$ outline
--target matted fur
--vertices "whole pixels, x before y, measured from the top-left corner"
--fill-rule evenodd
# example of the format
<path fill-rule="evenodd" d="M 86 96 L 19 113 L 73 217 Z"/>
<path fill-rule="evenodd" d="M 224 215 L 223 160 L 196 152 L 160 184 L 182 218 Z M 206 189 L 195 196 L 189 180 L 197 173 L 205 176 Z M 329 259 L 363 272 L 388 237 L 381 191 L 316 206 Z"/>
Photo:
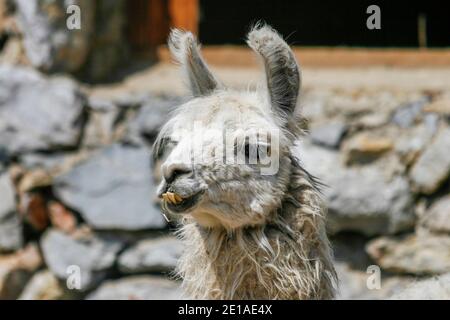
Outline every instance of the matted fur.
<path fill-rule="evenodd" d="M 196 299 L 330 299 L 334 297 L 337 278 L 332 263 L 331 252 L 324 225 L 325 211 L 319 193 L 309 175 L 297 165 L 297 160 L 294 159 L 294 168 L 289 189 L 284 196 L 283 204 L 272 216 L 273 220 L 264 225 L 250 228 L 243 228 L 227 232 L 223 229 L 203 229 L 191 218 L 187 217 L 182 220 L 178 234 L 185 244 L 186 249 L 180 260 L 177 270 L 178 275 L 183 281 L 183 286 L 188 297 Z"/>
<path fill-rule="evenodd" d="M 195 98 L 177 109 L 171 120 L 166 123 L 156 140 L 153 150 L 156 165 L 161 165 L 162 181 L 158 191 L 160 195 L 168 189 L 186 196 L 197 194 L 202 195 L 198 203 L 186 212 L 174 216 L 181 224 L 177 233 L 185 245 L 177 270 L 188 298 L 203 299 L 330 299 L 334 297 L 337 279 L 333 266 L 330 247 L 325 230 L 326 211 L 322 201 L 316 180 L 303 170 L 297 157 L 292 152 L 292 147 L 300 135 L 297 100 L 300 86 L 300 70 L 291 49 L 272 28 L 259 24 L 249 33 L 248 44 L 262 57 L 266 74 L 266 89 L 249 92 L 240 92 L 223 87 L 214 77 L 201 56 L 197 42 L 192 34 L 177 30 L 173 31 L 169 42 L 172 53 L 183 69 Z M 232 130 L 238 129 L 249 130 L 255 127 L 269 130 L 278 129 L 281 133 L 279 147 L 276 151 L 280 164 L 278 172 L 271 177 L 261 176 L 255 167 L 226 164 L 215 158 L 202 164 L 180 162 L 181 156 L 188 153 L 187 147 L 192 139 L 186 132 L 177 135 L 177 130 L 189 128 L 193 122 L 199 123 L 206 129 L 223 125 Z M 210 152 L 223 141 L 207 141 L 204 147 Z"/>

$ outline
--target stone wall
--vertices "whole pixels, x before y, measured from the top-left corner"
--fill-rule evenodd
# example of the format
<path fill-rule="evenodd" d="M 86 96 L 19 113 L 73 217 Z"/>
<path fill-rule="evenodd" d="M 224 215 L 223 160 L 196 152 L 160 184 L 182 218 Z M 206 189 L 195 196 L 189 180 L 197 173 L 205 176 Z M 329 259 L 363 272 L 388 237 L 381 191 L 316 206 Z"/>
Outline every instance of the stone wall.
<path fill-rule="evenodd" d="M 47 73 L 57 73 L 66 72 L 91 81 L 99 81 L 108 78 L 125 59 L 127 55 L 127 42 L 125 38 L 126 13 L 125 2 L 120 0 L 0 0 L 0 10 L 8 21 L 6 25 L 0 25 L 0 33 L 5 39 L 4 46 L 7 48 L 0 57 L 0 61 L 14 63 L 25 63 Z M 68 29 L 67 21 L 73 12 L 66 12 L 70 5 L 76 5 L 81 9 L 80 29 Z"/>
<path fill-rule="evenodd" d="M 47 299 L 101 299 L 108 298 L 133 299 L 174 298 L 180 296 L 179 282 L 169 279 L 183 246 L 172 235 L 171 226 L 161 215 L 150 168 L 150 152 L 153 139 L 173 108 L 184 101 L 183 97 L 131 93 L 127 87 L 115 89 L 122 94 L 100 97 L 77 82 L 61 76 L 48 77 L 31 68 L 0 65 L 0 298 Z M 424 279 L 423 286 L 443 286 L 441 292 L 448 292 L 448 281 L 426 281 L 430 277 L 450 273 L 450 156 L 450 92 L 383 89 L 340 89 L 306 88 L 302 96 L 303 112 L 309 120 L 304 126 L 309 132 L 295 148 L 307 169 L 326 184 L 322 191 L 329 205 L 329 228 L 341 284 L 340 298 L 384 299 L 394 295 L 406 298 L 424 291 L 409 287 L 417 280 Z M 382 290 L 369 290 L 366 285 L 369 265 L 378 265 L 382 271 Z M 77 265 L 82 273 L 81 290 L 70 290 L 70 269 Z"/>

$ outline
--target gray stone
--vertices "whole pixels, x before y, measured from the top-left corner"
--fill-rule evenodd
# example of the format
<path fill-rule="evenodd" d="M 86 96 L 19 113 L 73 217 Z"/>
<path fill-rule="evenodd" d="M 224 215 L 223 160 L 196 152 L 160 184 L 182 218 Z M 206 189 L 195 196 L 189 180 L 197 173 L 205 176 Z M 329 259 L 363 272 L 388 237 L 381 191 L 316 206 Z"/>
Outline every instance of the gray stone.
<path fill-rule="evenodd" d="M 335 266 L 339 281 L 339 289 L 336 298 L 338 300 L 381 300 L 386 299 L 399 292 L 413 282 L 413 279 L 409 277 L 404 277 L 392 276 L 387 278 L 382 276 L 381 281 L 381 289 L 369 289 L 367 283 L 371 273 L 367 273 L 366 270 L 363 271 L 350 268 L 346 263 L 335 263 Z"/>
<path fill-rule="evenodd" d="M 331 176 L 338 170 L 344 170 L 343 166 L 341 162 L 340 155 L 337 151 L 327 148 L 320 147 L 313 144 L 308 140 L 304 140 L 297 143 L 292 150 L 292 153 L 298 157 L 305 168 L 309 172 L 327 184 Z"/>
<path fill-rule="evenodd" d="M 0 252 L 8 252 L 20 249 L 23 245 L 24 241 L 23 236 L 22 223 L 20 219 L 16 213 L 12 213 L 0 220 Z"/>
<path fill-rule="evenodd" d="M 343 148 L 345 156 L 345 161 L 347 165 L 360 164 L 368 164 L 375 161 L 384 156 L 390 152 L 394 145 L 392 139 L 388 137 L 382 137 L 372 136 L 364 132 L 354 136 L 349 139 L 344 143 Z"/>
<path fill-rule="evenodd" d="M 75 266 L 80 268 L 81 280 L 81 292 L 90 289 L 98 284 L 104 279 L 108 272 L 113 266 L 117 255 L 123 246 L 121 242 L 115 240 L 103 238 L 90 234 L 79 236 L 69 235 L 57 230 L 51 229 L 42 236 L 41 245 L 45 261 L 50 270 L 60 279 L 65 280 L 71 275 L 69 267 Z"/>
<path fill-rule="evenodd" d="M 428 113 L 426 114 L 425 114 L 423 119 L 425 126 L 430 134 L 432 135 L 436 133 L 438 131 L 440 119 L 438 114 L 434 113 Z"/>
<path fill-rule="evenodd" d="M 450 158 L 449 154 L 450 146 L 450 128 L 446 128 L 439 131 L 432 142 L 421 155 L 417 161 L 414 164 L 410 172 L 410 175 L 413 185 L 417 191 L 426 194 L 430 194 L 436 191 L 446 180 L 450 173 Z"/>
<path fill-rule="evenodd" d="M 343 123 L 335 122 L 334 123 L 330 123 L 323 125 L 319 127 L 312 128 L 310 133 L 311 141 L 316 144 L 321 145 L 332 148 L 338 148 L 343 137 L 348 127 Z"/>
<path fill-rule="evenodd" d="M 149 239 L 139 242 L 130 248 L 124 251 L 120 256 L 118 260 L 119 269 L 124 273 L 162 272 L 172 272 L 176 266 L 177 261 L 181 254 L 183 249 L 182 243 L 177 239 L 173 237 L 164 237 L 166 238 L 154 239 Z"/>
<path fill-rule="evenodd" d="M 430 130 L 426 125 L 419 125 L 414 127 L 407 130 L 403 130 L 400 132 L 391 134 L 390 136 L 393 137 L 395 136 L 395 152 L 399 155 L 403 162 L 409 166 L 415 161 L 423 150 L 425 148 L 429 145 L 432 140 L 434 134 Z"/>
<path fill-rule="evenodd" d="M 95 2 L 87 0 L 57 0 L 47 4 L 47 1 L 33 0 L 16 0 L 18 26 L 22 32 L 24 45 L 27 56 L 33 66 L 46 71 L 70 72 L 74 72 L 80 69 L 86 61 L 89 53 L 91 39 L 95 22 Z M 81 8 L 82 16 L 80 29 L 69 30 L 66 23 L 68 16 L 65 10 L 69 4 L 73 4 L 77 5 Z"/>
<path fill-rule="evenodd" d="M 328 225 L 330 232 L 335 233 L 342 231 L 357 231 L 369 236 L 377 234 L 393 233 L 411 228 L 416 220 L 413 210 L 413 201 L 410 191 L 408 182 L 404 177 L 398 176 L 388 179 L 381 167 L 376 165 L 353 168 L 346 168 L 342 164 L 338 153 L 303 142 L 297 148 L 296 152 L 304 165 L 307 171 L 314 175 L 327 185 L 322 189 L 329 208 Z"/>
<path fill-rule="evenodd" d="M 68 154 L 66 153 L 54 153 L 50 154 L 40 153 L 28 153 L 20 156 L 20 164 L 28 170 L 34 169 L 41 168 L 47 171 L 52 171 L 66 161 Z"/>
<path fill-rule="evenodd" d="M 155 138 L 163 124 L 169 119 L 170 112 L 174 110 L 176 106 L 181 104 L 186 100 L 180 97 L 148 97 L 140 109 L 134 120 L 130 123 L 126 139 L 136 143 L 143 143 L 142 137 L 153 139 Z"/>
<path fill-rule="evenodd" d="M 100 151 L 65 174 L 55 178 L 54 185 L 54 190 L 56 194 L 66 205 L 79 211 L 82 216 L 93 228 L 100 229 L 125 230 L 155 229 L 163 228 L 166 224 L 160 210 L 153 201 L 156 195 L 156 189 L 152 182 L 150 167 L 151 156 L 148 149 L 141 147 L 137 148 L 123 145 L 115 144 Z"/>
<path fill-rule="evenodd" d="M 5 66 L 0 66 L 0 145 L 4 146 L 10 154 L 15 154 L 41 150 L 45 151 L 63 148 L 75 147 L 78 143 L 83 123 L 84 105 L 84 100 L 75 83 L 65 78 L 57 78 L 46 80 L 34 71 L 24 68 Z"/>
<path fill-rule="evenodd" d="M 5 252 L 16 250 L 22 247 L 23 243 L 22 226 L 21 222 L 16 212 L 15 195 L 15 191 L 9 176 L 6 172 L 0 175 L 0 252 L 7 251 Z"/>
<path fill-rule="evenodd" d="M 15 194 L 14 187 L 10 178 L 7 173 L 2 173 L 4 174 L 0 174 L 0 221 L 9 215 L 16 210 L 15 203 Z"/>
<path fill-rule="evenodd" d="M 51 271 L 47 270 L 42 270 L 33 275 L 33 276 L 27 284 L 18 298 L 18 300 L 64 300 L 73 298 L 68 289 L 64 287 L 62 283 Z"/>
<path fill-rule="evenodd" d="M 2 172 L 6 167 L 6 166 L 9 161 L 9 156 L 7 150 L 2 146 L 0 146 L 0 172 Z"/>
<path fill-rule="evenodd" d="M 328 216 L 330 231 L 335 233 L 341 231 L 357 231 L 369 236 L 377 234 L 394 233 L 412 228 L 416 219 L 413 210 L 413 201 L 407 180 L 402 177 L 396 177 L 391 181 L 387 181 L 383 176 L 383 172 L 375 167 L 369 167 L 367 168 L 343 171 L 330 181 L 330 188 L 324 191 L 328 200 L 329 210 Z"/>
<path fill-rule="evenodd" d="M 421 223 L 426 227 L 435 232 L 443 232 L 450 233 L 450 195 L 448 195 L 438 200 L 433 204 L 422 218 Z"/>
<path fill-rule="evenodd" d="M 392 119 L 393 123 L 403 128 L 408 128 L 412 126 L 421 114 L 423 110 L 425 105 L 430 101 L 426 98 L 423 98 L 416 101 L 408 103 L 398 108 L 394 113 Z"/>
<path fill-rule="evenodd" d="M 131 277 L 127 277 L 117 280 L 104 282 L 97 290 L 87 296 L 87 300 L 176 300 L 182 298 L 182 292 L 178 283 L 164 278 L 153 276 L 133 276 Z"/>
<path fill-rule="evenodd" d="M 332 243 L 333 251 L 333 255 L 336 262 L 343 263 L 347 264 L 349 267 L 360 270 L 365 270 L 368 266 L 372 264 L 371 260 L 369 256 L 366 251 L 367 237 L 360 234 L 354 233 L 341 233 L 330 237 L 330 242 Z"/>
<path fill-rule="evenodd" d="M 114 134 L 117 118 L 118 120 L 119 112 L 118 108 L 113 109 L 89 111 L 89 115 L 84 132 L 83 138 L 82 145 L 89 148 L 98 148 L 96 147 L 107 145 L 112 143 L 114 139 Z"/>
<path fill-rule="evenodd" d="M 447 274 L 415 282 L 399 292 L 394 294 L 391 298 L 393 300 L 450 300 L 450 273 Z"/>
<path fill-rule="evenodd" d="M 97 97 L 92 95 L 88 97 L 88 106 L 90 110 L 97 111 L 106 112 L 114 110 L 118 107 L 115 102 L 109 99 Z"/>
<path fill-rule="evenodd" d="M 17 299 L 19 295 L 31 277 L 33 273 L 37 271 L 42 265 L 42 258 L 36 244 L 30 244 L 22 250 L 6 255 L 0 255 L 0 300 L 6 300 Z"/>
<path fill-rule="evenodd" d="M 383 269 L 390 272 L 398 273 L 424 275 L 450 273 L 450 236 L 442 235 L 443 236 L 423 234 L 425 235 L 412 235 L 401 237 L 384 237 L 373 240 L 367 246 L 367 251 L 373 260 Z"/>

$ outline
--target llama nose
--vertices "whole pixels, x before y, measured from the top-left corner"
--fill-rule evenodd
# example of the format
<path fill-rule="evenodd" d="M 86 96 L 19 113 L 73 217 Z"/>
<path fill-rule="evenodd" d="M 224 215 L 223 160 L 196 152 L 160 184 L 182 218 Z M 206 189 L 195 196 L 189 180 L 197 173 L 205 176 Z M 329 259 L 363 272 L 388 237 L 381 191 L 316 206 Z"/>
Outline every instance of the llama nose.
<path fill-rule="evenodd" d="M 168 184 L 172 183 L 175 179 L 182 175 L 188 174 L 192 172 L 189 166 L 179 163 L 174 163 L 167 165 L 162 168 L 164 178 Z"/>

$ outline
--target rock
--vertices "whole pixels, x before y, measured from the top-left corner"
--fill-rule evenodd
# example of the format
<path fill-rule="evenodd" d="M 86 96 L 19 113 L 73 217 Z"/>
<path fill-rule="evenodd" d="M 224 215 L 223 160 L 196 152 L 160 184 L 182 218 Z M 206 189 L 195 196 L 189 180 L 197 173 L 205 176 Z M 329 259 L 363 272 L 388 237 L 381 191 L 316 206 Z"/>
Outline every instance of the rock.
<path fill-rule="evenodd" d="M 23 169 L 30 171 L 41 170 L 45 171 L 53 179 L 54 176 L 61 174 L 70 170 L 77 164 L 82 161 L 88 158 L 92 152 L 92 150 L 82 149 L 72 152 L 68 151 L 62 152 L 57 152 L 49 154 L 41 153 L 30 153 L 24 154 L 20 156 L 20 163 Z"/>
<path fill-rule="evenodd" d="M 0 221 L 0 252 L 8 252 L 13 251 L 19 249 L 23 246 L 24 241 L 23 237 L 22 224 L 19 217 L 16 213 L 12 213 Z"/>
<path fill-rule="evenodd" d="M 50 220 L 52 224 L 55 228 L 60 230 L 66 233 L 71 233 L 75 231 L 77 227 L 77 220 L 73 213 L 62 205 L 62 204 L 56 201 L 51 201 L 48 205 L 49 214 Z"/>
<path fill-rule="evenodd" d="M 348 165 L 355 164 L 366 164 L 372 162 L 391 150 L 393 147 L 393 143 L 391 139 L 386 137 L 372 137 L 364 133 L 355 136 L 346 141 L 343 147 L 345 155 L 345 160 Z"/>
<path fill-rule="evenodd" d="M 140 109 L 134 120 L 130 123 L 126 137 L 127 141 L 131 141 L 137 143 L 142 143 L 142 137 L 150 138 L 151 139 L 155 138 L 163 124 L 169 119 L 170 112 L 174 110 L 176 106 L 181 105 L 186 99 L 179 97 L 148 97 Z"/>
<path fill-rule="evenodd" d="M 303 142 L 297 146 L 295 151 L 298 155 L 307 171 L 317 177 L 327 185 L 323 191 L 329 209 L 328 218 L 328 228 L 331 233 L 336 233 L 342 231 L 355 231 L 370 236 L 378 234 L 394 233 L 411 228 L 414 224 L 415 218 L 413 207 L 413 201 L 410 191 L 408 182 L 404 177 L 396 176 L 390 178 L 386 177 L 382 166 L 370 166 L 346 168 L 341 163 L 338 153 L 322 148 L 314 146 L 306 142 Z"/>
<path fill-rule="evenodd" d="M 419 125 L 414 127 L 407 130 L 403 130 L 397 133 L 393 132 L 391 136 L 396 136 L 395 143 L 395 151 L 400 157 L 403 163 L 404 163 L 408 166 L 412 165 L 417 159 L 423 150 L 425 148 L 429 145 L 433 137 L 434 129 L 430 130 L 426 125 Z"/>
<path fill-rule="evenodd" d="M 381 113 L 375 112 L 376 113 L 371 113 L 364 115 L 357 119 L 355 123 L 356 127 L 362 129 L 373 129 L 378 128 L 388 123 L 389 121 L 389 115 L 385 113 Z"/>
<path fill-rule="evenodd" d="M 124 273 L 164 272 L 172 272 L 176 266 L 177 261 L 181 254 L 183 249 L 181 241 L 173 237 L 164 237 L 166 238 L 144 240 L 139 242 L 132 247 L 124 251 L 119 257 L 118 262 L 119 270 Z"/>
<path fill-rule="evenodd" d="M 23 36 L 27 56 L 33 66 L 49 72 L 74 72 L 79 70 L 87 60 L 90 48 L 90 43 L 95 23 L 95 5 L 92 1 L 86 0 L 72 0 L 69 4 L 74 4 L 79 6 L 82 13 L 80 29 L 68 29 L 66 21 L 69 16 L 66 12 L 68 4 L 67 1 L 61 0 L 53 1 L 49 3 L 36 0 L 17 0 L 16 2 L 18 24 Z"/>
<path fill-rule="evenodd" d="M 430 135 L 433 135 L 438 131 L 439 127 L 440 119 L 438 114 L 432 113 L 428 113 L 430 114 L 425 114 L 424 117 L 423 121 Z"/>
<path fill-rule="evenodd" d="M 28 153 L 20 156 L 20 164 L 24 169 L 29 170 L 42 169 L 48 172 L 52 171 L 54 168 L 59 166 L 64 161 L 67 156 L 65 153 L 54 153 L 50 154 L 36 153 Z"/>
<path fill-rule="evenodd" d="M 367 241 L 367 237 L 356 233 L 352 233 L 341 233 L 330 237 L 333 249 L 333 257 L 337 263 L 345 263 L 348 267 L 359 270 L 365 270 L 368 266 L 372 264 L 371 260 L 365 249 Z"/>
<path fill-rule="evenodd" d="M 92 94 L 88 96 L 88 106 L 92 111 L 105 112 L 112 111 L 117 109 L 117 106 L 115 102 L 105 98 L 98 97 Z"/>
<path fill-rule="evenodd" d="M 115 144 L 104 149 L 85 161 L 81 163 L 65 174 L 55 178 L 54 190 L 57 196 L 66 205 L 79 211 L 82 216 L 94 229 L 111 229 L 126 230 L 153 229 L 163 228 L 166 224 L 160 210 L 152 201 L 156 192 L 152 180 L 150 169 L 150 151 L 142 147 L 137 148 L 123 145 Z"/>
<path fill-rule="evenodd" d="M 0 300 L 7 299 L 16 299 L 19 295 L 32 275 L 42 264 L 42 259 L 40 255 L 39 250 L 36 245 L 32 244 L 22 250 L 6 256 L 0 256 Z"/>
<path fill-rule="evenodd" d="M 312 128 L 310 133 L 311 141 L 316 144 L 321 145 L 332 148 L 338 148 L 343 137 L 348 127 L 344 123 L 336 122 L 332 122 L 334 123 L 329 123 L 318 127 Z"/>
<path fill-rule="evenodd" d="M 33 275 L 31 279 L 26 285 L 22 292 L 18 298 L 20 300 L 62 300 L 71 299 L 72 297 L 69 291 L 62 284 L 60 280 L 55 277 L 51 271 L 47 270 L 42 270 Z"/>
<path fill-rule="evenodd" d="M 0 36 L 9 31 L 10 27 L 10 21 L 11 17 L 13 10 L 13 5 L 11 1 L 9 0 L 0 0 Z"/>
<path fill-rule="evenodd" d="M 4 146 L 10 154 L 18 154 L 40 150 L 45 151 L 66 148 L 75 147 L 78 143 L 83 123 L 84 107 L 84 100 L 75 83 L 65 78 L 45 79 L 35 71 L 25 68 L 2 65 L 0 69 L 0 145 Z"/>
<path fill-rule="evenodd" d="M 398 108 L 394 113 L 392 117 L 392 122 L 402 128 L 408 128 L 412 126 L 416 121 L 421 114 L 425 105 L 429 102 L 427 98 L 423 98 L 416 101 L 408 103 Z"/>
<path fill-rule="evenodd" d="M 83 145 L 87 147 L 96 147 L 104 145 L 111 144 L 115 138 L 115 130 L 118 123 L 124 115 L 126 108 L 119 108 L 117 104 L 113 101 L 92 96 L 89 96 L 88 105 L 89 115 L 83 138 Z"/>
<path fill-rule="evenodd" d="M 40 193 L 35 192 L 31 193 L 28 193 L 21 195 L 20 202 L 20 213 L 24 216 L 24 220 L 30 225 L 37 231 L 43 231 L 49 224 L 49 214 L 45 197 Z"/>
<path fill-rule="evenodd" d="M 330 94 L 331 94 L 329 90 L 322 90 L 316 89 L 314 90 L 304 90 L 304 94 L 302 98 L 302 110 L 303 116 L 311 121 L 322 119 L 326 116 L 326 109 L 325 111 L 326 102 L 329 98 Z"/>
<path fill-rule="evenodd" d="M 14 187 L 7 173 L 0 174 L 0 252 L 7 252 L 16 250 L 22 247 L 23 243 L 22 225 L 16 211 L 15 194 Z"/>
<path fill-rule="evenodd" d="M 396 293 L 404 289 L 409 283 L 413 282 L 413 280 L 407 277 L 385 277 L 381 276 L 380 280 L 381 289 L 376 288 L 370 289 L 367 284 L 369 277 L 373 274 L 367 272 L 353 269 L 344 263 L 336 263 L 335 265 L 339 281 L 339 290 L 336 299 L 341 300 L 376 300 L 387 299 Z"/>
<path fill-rule="evenodd" d="M 182 298 L 182 292 L 178 283 L 164 278 L 153 276 L 134 276 L 130 277 L 126 277 L 118 280 L 104 282 L 96 291 L 88 295 L 87 299 L 90 300 L 176 300 Z"/>
<path fill-rule="evenodd" d="M 331 187 L 324 191 L 329 204 L 329 215 L 328 215 L 330 231 L 334 233 L 341 231 L 357 231 L 369 236 L 377 234 L 389 234 L 394 233 L 411 228 L 414 224 L 415 220 L 413 209 L 413 200 L 411 196 L 408 183 L 406 179 L 402 177 L 396 177 L 391 181 L 386 181 L 379 169 L 375 167 L 371 167 L 360 170 L 349 170 L 342 172 L 329 182 Z"/>
<path fill-rule="evenodd" d="M 450 173 L 450 158 L 449 154 L 450 146 L 450 128 L 445 128 L 438 132 L 434 139 L 414 164 L 410 172 L 411 180 L 416 191 L 426 194 L 430 194 L 436 191 L 444 182 L 448 177 Z"/>
<path fill-rule="evenodd" d="M 35 190 L 35 189 L 49 187 L 52 183 L 52 176 L 46 171 L 42 169 L 36 169 L 27 172 L 22 176 L 18 185 L 18 189 L 19 193 L 23 193 Z"/>
<path fill-rule="evenodd" d="M 9 161 L 9 156 L 6 149 L 2 146 L 0 146 L 0 173 L 4 171 Z"/>
<path fill-rule="evenodd" d="M 434 101 L 424 107 L 424 112 L 435 113 L 440 114 L 446 116 L 450 116 L 450 99 L 441 99 Z"/>
<path fill-rule="evenodd" d="M 45 261 L 50 270 L 61 280 L 66 280 L 69 276 L 70 267 L 75 266 L 80 268 L 81 278 L 81 291 L 89 290 L 99 284 L 105 277 L 108 271 L 113 267 L 117 254 L 121 249 L 123 244 L 118 241 L 111 239 L 106 239 L 90 234 L 78 236 L 74 235 L 69 235 L 57 230 L 51 229 L 42 236 L 41 245 Z"/>
<path fill-rule="evenodd" d="M 422 275 L 431 274 L 440 274 L 450 272 L 450 236 L 424 235 L 420 236 L 416 235 L 409 235 L 409 236 L 397 238 L 387 237 L 378 238 L 370 242 L 367 247 L 367 252 L 376 263 L 383 269 L 390 272 Z"/>
<path fill-rule="evenodd" d="M 308 140 L 304 140 L 298 142 L 291 150 L 293 154 L 297 155 L 304 167 L 312 174 L 327 184 L 330 176 L 338 170 L 342 170 L 346 169 L 342 165 L 340 158 L 340 154 L 336 151 L 328 148 L 324 148 L 313 144 Z"/>
<path fill-rule="evenodd" d="M 435 202 L 421 219 L 421 224 L 435 232 L 443 232 L 450 233 L 450 194 L 440 199 Z"/>
<path fill-rule="evenodd" d="M 450 300 L 450 273 L 437 277 L 435 277 L 428 279 L 422 280 L 412 284 L 403 290 L 395 294 L 390 298 L 393 300 Z"/>
<path fill-rule="evenodd" d="M 15 194 L 14 187 L 10 178 L 7 173 L 2 173 L 0 176 L 0 221 L 11 213 L 16 211 Z"/>

